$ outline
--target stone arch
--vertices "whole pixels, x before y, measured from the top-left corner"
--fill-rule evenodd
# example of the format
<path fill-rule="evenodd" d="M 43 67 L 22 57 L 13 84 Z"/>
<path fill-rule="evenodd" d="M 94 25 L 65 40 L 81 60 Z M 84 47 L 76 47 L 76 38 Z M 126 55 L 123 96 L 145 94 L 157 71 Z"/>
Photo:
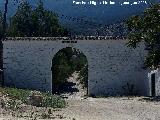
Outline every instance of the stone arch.
<path fill-rule="evenodd" d="M 84 87 L 86 90 L 86 94 L 88 94 L 88 62 L 87 57 L 82 51 L 75 47 L 65 47 L 57 51 L 56 53 L 52 58 L 52 62 L 51 67 L 52 65 L 51 69 L 52 73 L 51 77 L 52 75 L 51 79 L 52 81 L 51 85 L 52 84 L 51 86 L 52 90 L 51 90 L 53 94 L 56 91 L 53 91 L 58 89 L 55 89 L 55 77 L 54 77 L 56 73 L 55 70 L 57 66 L 54 66 L 59 63 L 55 63 L 55 61 L 58 62 L 55 60 L 59 60 L 56 58 L 60 57 L 58 56 L 64 54 L 66 55 L 66 59 L 68 59 L 69 61 L 70 57 L 72 61 L 73 60 L 72 62 L 75 62 L 76 60 L 77 57 L 81 58 L 83 60 L 79 60 L 80 62 L 82 61 L 82 63 L 79 63 L 79 67 L 76 68 L 81 68 L 82 66 L 85 68 L 80 69 L 80 70 L 79 74 L 84 76 L 80 79 L 84 79 L 86 81 L 81 81 L 81 82 L 84 86 Z M 67 51 L 68 50 L 72 50 L 72 51 L 72 54 L 67 54 L 70 52 L 71 52 L 71 51 Z M 84 66 L 82 65 L 85 60 L 86 64 Z M 62 91 L 65 92 L 75 92 L 73 91 Z M 70 83 L 67 80 L 68 84 Z M 76 63 L 72 63 L 74 64 Z M 76 65 L 78 65 L 77 63 Z M 71 87 L 70 85 L 69 87 Z M 75 58 L 75 61 L 74 60 Z"/>

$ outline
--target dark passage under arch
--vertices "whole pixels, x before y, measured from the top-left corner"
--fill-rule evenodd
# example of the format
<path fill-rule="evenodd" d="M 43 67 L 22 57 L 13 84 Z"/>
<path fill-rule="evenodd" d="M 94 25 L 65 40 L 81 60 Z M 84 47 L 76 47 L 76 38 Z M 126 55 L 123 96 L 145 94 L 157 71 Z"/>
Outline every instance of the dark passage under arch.
<path fill-rule="evenodd" d="M 77 92 L 80 92 L 80 88 L 76 86 L 79 86 L 80 83 L 84 90 L 86 90 L 86 94 L 87 94 L 88 84 L 88 64 L 86 56 L 80 51 L 76 49 L 71 47 L 66 47 L 68 48 L 64 48 L 57 52 L 55 56 L 53 57 L 52 62 L 52 93 L 55 94 L 71 93 L 70 94 Z"/>

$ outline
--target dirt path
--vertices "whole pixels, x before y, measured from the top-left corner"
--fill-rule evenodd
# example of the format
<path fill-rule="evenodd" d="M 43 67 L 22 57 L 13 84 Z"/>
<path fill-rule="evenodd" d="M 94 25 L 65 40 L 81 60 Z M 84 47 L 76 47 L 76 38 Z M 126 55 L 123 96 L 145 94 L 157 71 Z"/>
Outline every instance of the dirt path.
<path fill-rule="evenodd" d="M 139 97 L 141 98 L 134 98 L 130 100 L 127 99 L 129 98 L 89 98 L 85 100 L 82 100 L 68 101 L 69 105 L 69 107 L 65 109 L 64 108 L 61 112 L 64 116 L 68 116 L 65 118 L 74 118 L 77 120 L 160 120 L 160 102 L 147 102 L 143 100 L 143 98 Z"/>
<path fill-rule="evenodd" d="M 78 79 L 79 75 L 79 72 L 74 72 L 71 77 L 70 76 L 67 80 L 68 82 L 73 84 L 72 89 L 76 90 L 74 92 L 70 92 L 63 94 L 62 95 L 68 99 L 66 100 L 80 100 L 84 98 L 84 97 L 87 93 L 87 89 L 85 88 L 83 88 Z"/>

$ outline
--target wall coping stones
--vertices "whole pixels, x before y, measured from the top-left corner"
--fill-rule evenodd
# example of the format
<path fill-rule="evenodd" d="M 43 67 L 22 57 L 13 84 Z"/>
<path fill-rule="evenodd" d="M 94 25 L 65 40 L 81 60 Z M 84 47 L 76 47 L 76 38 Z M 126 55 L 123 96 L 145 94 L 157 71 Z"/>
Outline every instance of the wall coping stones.
<path fill-rule="evenodd" d="M 32 40 L 39 41 L 51 41 L 66 40 L 124 40 L 127 38 L 125 37 L 119 37 L 105 36 L 75 36 L 73 37 L 7 37 L 2 41 L 34 41 Z"/>

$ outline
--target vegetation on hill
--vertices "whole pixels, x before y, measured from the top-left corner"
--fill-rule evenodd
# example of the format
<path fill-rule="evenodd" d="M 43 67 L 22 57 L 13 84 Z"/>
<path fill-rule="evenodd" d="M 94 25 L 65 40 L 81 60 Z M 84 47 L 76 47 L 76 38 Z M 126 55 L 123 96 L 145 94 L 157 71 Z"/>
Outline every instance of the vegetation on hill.
<path fill-rule="evenodd" d="M 149 53 L 147 57 L 146 56 L 145 65 L 147 67 L 149 67 L 154 69 L 160 66 L 160 4 L 154 4 L 156 5 L 152 5 L 150 8 L 146 9 L 142 15 L 138 15 L 130 17 L 130 19 L 128 19 L 127 24 L 128 29 L 130 32 L 128 36 L 129 40 L 130 40 L 128 44 L 130 46 L 134 48 L 136 48 L 139 42 L 144 41 L 146 45 L 148 52 Z"/>

